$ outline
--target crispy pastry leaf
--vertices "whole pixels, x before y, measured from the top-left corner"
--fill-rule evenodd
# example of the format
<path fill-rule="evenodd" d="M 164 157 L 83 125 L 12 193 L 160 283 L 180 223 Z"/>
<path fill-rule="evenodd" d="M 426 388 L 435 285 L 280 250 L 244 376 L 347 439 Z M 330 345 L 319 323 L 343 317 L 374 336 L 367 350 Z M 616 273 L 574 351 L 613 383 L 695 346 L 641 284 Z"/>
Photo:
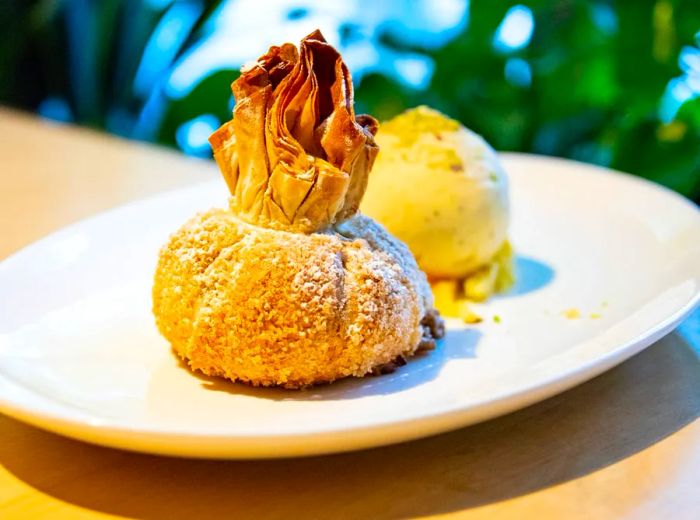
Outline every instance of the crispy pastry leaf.
<path fill-rule="evenodd" d="M 378 126 L 377 120 L 367 115 L 355 116 L 353 104 L 353 88 L 350 74 L 337 51 L 327 43 L 318 30 L 301 40 L 299 51 L 291 43 L 272 47 L 252 65 L 243 68 L 240 77 L 231 85 L 236 101 L 233 119 L 220 127 L 210 138 L 215 158 L 232 194 L 231 207 L 240 217 L 254 224 L 293 231 L 314 232 L 356 214 L 366 187 L 368 175 L 378 151 L 374 139 Z"/>

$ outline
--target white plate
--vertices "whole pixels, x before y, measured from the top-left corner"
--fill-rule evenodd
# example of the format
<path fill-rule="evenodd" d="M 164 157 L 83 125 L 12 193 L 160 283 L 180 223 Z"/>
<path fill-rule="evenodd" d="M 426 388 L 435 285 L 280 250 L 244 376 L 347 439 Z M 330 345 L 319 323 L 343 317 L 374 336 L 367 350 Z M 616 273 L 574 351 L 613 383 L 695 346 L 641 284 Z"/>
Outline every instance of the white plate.
<path fill-rule="evenodd" d="M 457 428 L 523 407 L 591 378 L 636 353 L 671 330 L 698 302 L 700 279 L 700 213 L 694 205 L 666 190 L 629 176 L 566 161 L 506 154 L 503 158 L 511 179 L 513 216 L 512 237 L 518 255 L 519 281 L 514 291 L 479 308 L 486 322 L 468 329 L 454 322 L 439 349 L 386 376 L 347 380 L 301 392 L 252 388 L 194 375 L 180 365 L 154 327 L 150 309 L 151 278 L 159 245 L 193 212 L 224 203 L 227 190 L 222 183 L 209 183 L 132 204 L 71 226 L 15 254 L 0 265 L 0 411 L 40 427 L 83 440 L 132 450 L 198 457 L 273 457 L 318 454 L 388 444 Z M 581 313 L 578 319 L 567 318 L 562 312 L 573 309 Z"/>

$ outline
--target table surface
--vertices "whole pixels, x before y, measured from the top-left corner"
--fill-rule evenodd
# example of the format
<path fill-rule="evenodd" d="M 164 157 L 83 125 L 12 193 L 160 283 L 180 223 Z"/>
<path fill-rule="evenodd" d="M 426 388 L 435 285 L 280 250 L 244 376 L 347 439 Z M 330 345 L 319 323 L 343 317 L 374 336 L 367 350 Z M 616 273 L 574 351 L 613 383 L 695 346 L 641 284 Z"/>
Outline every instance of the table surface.
<path fill-rule="evenodd" d="M 565 393 L 510 415 L 443 435 L 399 445 L 347 454 L 291 460 L 265 461 L 214 461 L 188 460 L 136 454 L 89 445 L 48 433 L 0 415 L 0 518 L 104 518 L 108 517 L 163 518 L 222 517 L 249 518 L 398 518 L 428 515 L 476 518 L 582 518 L 696 519 L 700 508 L 700 366 L 697 315 L 685 324 L 685 333 L 673 333 L 615 369 Z M 98 211 L 153 194 L 217 176 L 214 163 L 185 157 L 172 151 L 121 140 L 84 129 L 62 126 L 0 108 L 0 259 L 52 231 Z"/>

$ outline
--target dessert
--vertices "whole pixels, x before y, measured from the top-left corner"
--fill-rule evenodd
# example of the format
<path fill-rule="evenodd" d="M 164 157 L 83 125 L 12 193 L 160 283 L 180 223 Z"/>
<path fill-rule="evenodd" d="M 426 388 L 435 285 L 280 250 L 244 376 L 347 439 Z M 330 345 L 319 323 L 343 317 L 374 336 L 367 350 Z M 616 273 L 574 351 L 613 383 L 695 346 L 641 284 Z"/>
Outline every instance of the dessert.
<path fill-rule="evenodd" d="M 153 289 L 153 309 L 158 329 L 193 370 L 255 385 L 295 388 L 389 370 L 420 350 L 432 348 L 445 329 L 434 306 L 430 286 L 407 247 L 376 222 L 357 213 L 378 148 L 373 137 L 379 124 L 370 116 L 354 114 L 352 80 L 338 52 L 316 31 L 303 39 L 298 50 L 292 43 L 273 47 L 255 63 L 244 68 L 232 87 L 236 102 L 233 118 L 210 137 L 215 158 L 231 192 L 229 207 L 197 214 L 171 237 L 160 253 Z"/>
<path fill-rule="evenodd" d="M 507 177 L 494 151 L 482 138 L 459 123 L 428 107 L 421 106 L 409 110 L 383 124 L 376 138 L 382 150 L 373 170 L 372 179 L 362 203 L 362 211 L 386 226 L 389 231 L 406 243 L 414 254 L 420 266 L 431 279 L 438 303 L 450 314 L 460 313 L 454 307 L 460 299 L 483 300 L 495 292 L 506 289 L 513 282 L 512 253 L 507 237 L 509 214 Z"/>

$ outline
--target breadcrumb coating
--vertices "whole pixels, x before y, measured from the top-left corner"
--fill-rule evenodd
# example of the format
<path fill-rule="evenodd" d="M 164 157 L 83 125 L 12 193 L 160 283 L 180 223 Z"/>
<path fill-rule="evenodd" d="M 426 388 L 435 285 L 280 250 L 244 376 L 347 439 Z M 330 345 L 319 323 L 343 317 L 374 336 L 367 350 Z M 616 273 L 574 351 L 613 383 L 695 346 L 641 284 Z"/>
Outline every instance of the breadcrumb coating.
<path fill-rule="evenodd" d="M 295 233 L 254 226 L 241 221 L 230 210 L 214 209 L 194 217 L 175 233 L 161 250 L 153 290 L 153 308 L 158 328 L 175 350 L 191 367 L 208 375 L 224 377 L 258 386 L 278 385 L 288 388 L 299 388 L 351 376 L 365 376 L 431 345 L 442 334 L 441 321 L 435 312 L 429 285 L 408 249 L 372 219 L 356 216 L 326 231 L 307 234 Z"/>

